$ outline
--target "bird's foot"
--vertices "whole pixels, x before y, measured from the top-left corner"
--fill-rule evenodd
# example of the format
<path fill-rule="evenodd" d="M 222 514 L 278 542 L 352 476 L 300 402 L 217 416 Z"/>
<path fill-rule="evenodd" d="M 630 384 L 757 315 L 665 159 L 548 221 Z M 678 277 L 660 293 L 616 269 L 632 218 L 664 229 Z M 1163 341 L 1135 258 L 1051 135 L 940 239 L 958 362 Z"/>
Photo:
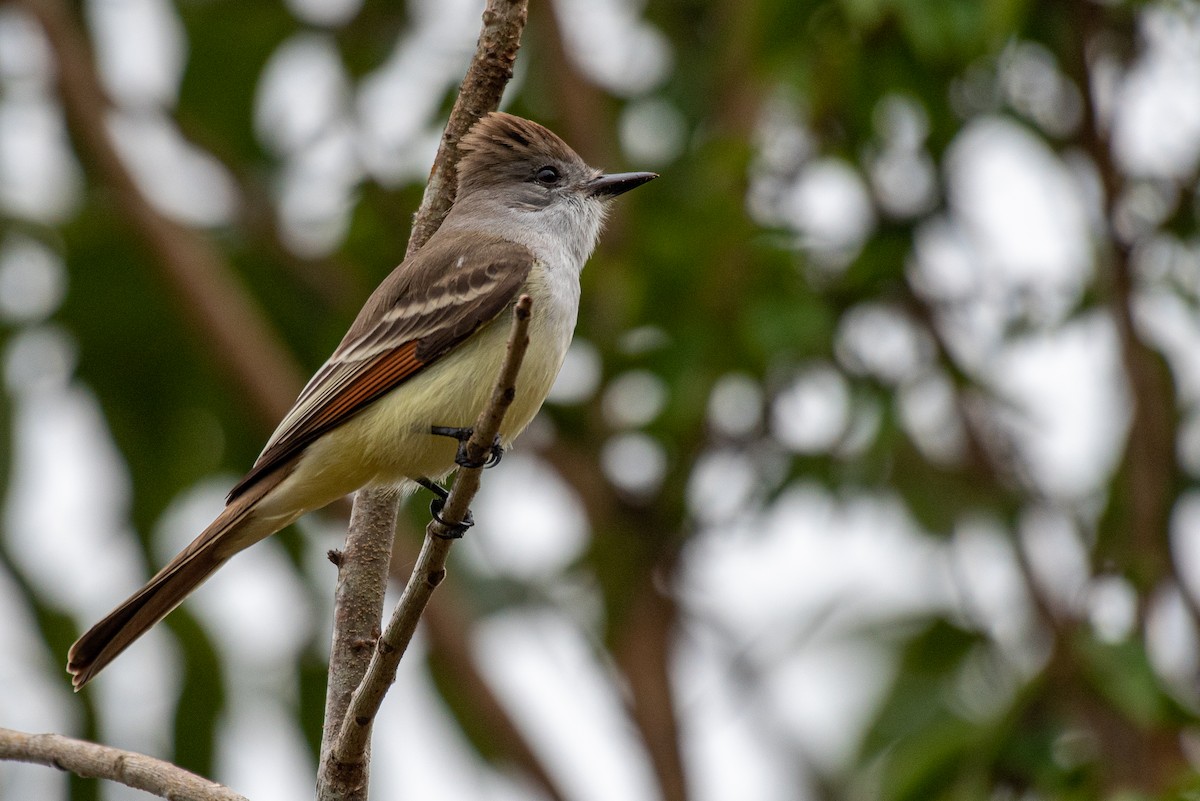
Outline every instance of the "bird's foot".
<path fill-rule="evenodd" d="M 469 458 L 467 451 L 467 444 L 474 431 L 471 427 L 461 427 L 431 426 L 431 434 L 439 436 L 445 436 L 458 440 L 459 444 L 455 458 L 455 463 L 461 467 L 474 468 L 490 468 L 499 463 L 503 457 L 504 451 L 498 434 L 494 440 L 489 453 L 487 457 L 481 461 L 475 461 Z"/>
<path fill-rule="evenodd" d="M 436 496 L 430 503 L 430 513 L 435 520 L 448 530 L 444 533 L 436 535 L 443 539 L 459 539 L 463 537 L 468 529 L 474 525 L 473 517 L 469 509 L 461 523 L 452 523 L 442 518 L 441 513 L 449 493 L 445 488 L 430 479 L 424 477 L 416 479 L 416 483 L 428 490 Z"/>

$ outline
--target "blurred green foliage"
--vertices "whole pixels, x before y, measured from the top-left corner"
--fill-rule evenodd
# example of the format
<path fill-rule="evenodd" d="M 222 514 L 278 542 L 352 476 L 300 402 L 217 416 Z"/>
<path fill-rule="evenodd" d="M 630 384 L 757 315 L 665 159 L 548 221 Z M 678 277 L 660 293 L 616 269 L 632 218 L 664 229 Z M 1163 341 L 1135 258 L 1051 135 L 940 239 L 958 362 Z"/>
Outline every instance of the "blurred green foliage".
<path fill-rule="evenodd" d="M 757 468 L 753 498 L 739 514 L 749 519 L 799 482 L 824 486 L 835 498 L 867 493 L 900 500 L 914 524 L 935 541 L 950 539 L 967 519 L 995 521 L 1015 543 L 1023 511 L 1055 502 L 1024 473 L 1019 457 L 985 425 L 978 431 L 966 407 L 991 396 L 940 331 L 938 304 L 912 285 L 914 243 L 923 225 L 946 216 L 944 157 L 966 126 L 984 114 L 1014 119 L 1056 151 L 1070 151 L 1110 178 L 1103 189 L 1120 192 L 1125 183 L 1096 118 L 1081 54 L 1102 47 L 1122 69 L 1139 53 L 1138 19 L 1158 4 L 939 0 L 763 0 L 753 3 L 650 0 L 640 12 L 669 43 L 674 67 L 651 95 L 679 116 L 682 146 L 660 166 L 665 178 L 623 199 L 599 252 L 586 272 L 578 335 L 599 349 L 602 383 L 589 401 L 546 408 L 556 435 L 542 455 L 582 500 L 593 540 L 573 569 L 594 579 L 606 613 L 598 639 L 611 653 L 648 753 L 671 748 L 640 722 L 636 710 L 673 709 L 673 699 L 634 665 L 685 637 L 688 619 L 669 599 L 682 562 L 702 526 L 689 507 L 687 491 L 697 459 L 718 447 L 750 455 Z M 1198 724 L 1195 676 L 1186 689 L 1165 681 L 1147 656 L 1146 611 L 1155 593 L 1179 586 L 1165 520 L 1194 479 L 1175 468 L 1170 486 L 1147 489 L 1136 450 L 1128 451 L 1098 499 L 1059 506 L 1091 544 L 1106 520 L 1109 538 L 1138 544 L 1092 555 L 1094 575 L 1131 578 L 1138 594 L 1136 623 L 1117 643 L 1096 636 L 1085 611 L 1041 598 L 1025 644 L 1041 657 L 1019 665 L 981 622 L 940 609 L 863 634 L 895 652 L 890 678 L 847 765 L 813 768 L 796 796 L 934 801 L 956 799 L 1184 799 L 1191 773 L 1184 743 Z M 328 37 L 352 85 L 381 67 L 413 22 L 404 4 L 369 2 L 342 27 L 326 32 L 295 19 L 282 3 L 176 2 L 187 40 L 186 67 L 174 116 L 184 135 L 224 163 L 242 195 L 232 224 L 205 232 L 304 366 L 314 369 L 337 342 L 366 293 L 398 260 L 422 187 L 364 179 L 354 188 L 348 229 L 335 253 L 315 258 L 290 254 L 275 233 L 271 200 L 287 160 L 264 146 L 254 120 L 263 68 L 281 45 L 299 36 Z M 170 501 L 203 477 L 246 470 L 268 434 L 161 279 L 128 216 L 85 160 L 88 179 L 82 204 L 67 222 L 38 234 L 66 260 L 70 290 L 55 317 L 78 345 L 77 378 L 94 391 L 133 480 L 130 520 L 151 566 L 149 539 Z M 899 96 L 919 109 L 928 130 L 919 147 L 937 171 L 933 201 L 911 214 L 891 214 L 873 194 L 866 236 L 835 269 L 788 221 L 750 213 L 756 176 L 834 156 L 864 181 L 886 134 L 880 108 Z M 951 385 L 968 443 L 953 459 L 932 457 L 898 413 L 900 385 L 848 367 L 837 345 L 845 315 L 868 302 L 898 309 L 931 346 L 926 368 Z M 509 110 L 534 116 L 584 149 L 583 136 L 610 149 L 584 157 L 619 169 L 618 124 L 640 98 L 618 97 L 593 84 L 555 28 L 548 3 L 535 2 L 523 56 L 524 81 L 509 92 Z M 661 446 L 667 465 L 657 489 L 630 493 L 603 471 L 599 455 L 616 432 L 601 401 L 608 382 L 630 369 L 648 370 L 666 383 L 667 405 L 639 429 Z M 186 609 L 169 619 L 186 667 L 174 718 L 174 760 L 201 774 L 211 772 L 225 698 L 222 659 Z M 812 364 L 834 365 L 848 386 L 848 417 L 868 421 L 857 447 L 789 448 L 771 422 L 775 401 Z M 996 88 L 1002 63 L 1016 43 L 1038 43 L 1084 102 L 1084 116 L 1064 134 L 1023 118 Z M 512 757 L 457 682 L 464 664 L 435 645 L 428 666 L 481 759 L 502 762 Z M 762 391 L 762 423 L 735 436 L 717 430 L 708 411 L 713 386 L 732 373 L 749 376 Z M 1118 241 L 1108 223 L 1095 232 L 1095 278 L 1075 310 L 1108 313 L 1132 300 L 1113 288 L 1113 273 L 1130 270 L 1130 244 Z M 57 664 L 83 620 L 71 620 L 2 552 Z M 539 600 L 537 587 L 489 585 L 463 563 L 454 567 L 464 611 L 481 615 Z M 316 642 L 297 661 L 296 717 L 316 759 L 324 685 Z M 782 107 L 807 139 L 795 164 L 763 168 L 765 119 Z M 1195 241 L 1195 174 L 1183 176 L 1164 225 L 1176 239 Z M 1138 415 L 1178 418 L 1178 399 L 1132 387 Z M 1140 532 L 1129 506 L 1157 497 L 1160 529 Z M 995 695 L 982 709 L 962 697 L 972 676 Z M 81 735 L 95 737 L 102 730 L 84 693 Z M 8 479 L 10 444 L 0 437 L 0 477 Z M 629 347 L 630 332 L 652 330 L 648 347 Z M 91 784 L 75 781 L 72 798 L 96 797 Z M 665 786 L 669 760 L 654 759 L 658 779 Z M 9 397 L 0 395 L 0 413 L 11 428 Z"/>

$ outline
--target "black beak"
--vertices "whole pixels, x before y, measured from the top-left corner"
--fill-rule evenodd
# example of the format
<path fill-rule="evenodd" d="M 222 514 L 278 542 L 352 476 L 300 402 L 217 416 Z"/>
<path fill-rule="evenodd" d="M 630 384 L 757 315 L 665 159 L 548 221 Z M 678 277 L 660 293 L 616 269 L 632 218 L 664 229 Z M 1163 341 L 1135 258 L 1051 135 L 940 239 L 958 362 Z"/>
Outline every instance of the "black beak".
<path fill-rule="evenodd" d="M 644 184 L 658 177 L 658 174 L 650 172 L 632 172 L 615 174 L 603 175 L 588 182 L 585 187 L 591 196 L 609 198 L 617 196 Z"/>

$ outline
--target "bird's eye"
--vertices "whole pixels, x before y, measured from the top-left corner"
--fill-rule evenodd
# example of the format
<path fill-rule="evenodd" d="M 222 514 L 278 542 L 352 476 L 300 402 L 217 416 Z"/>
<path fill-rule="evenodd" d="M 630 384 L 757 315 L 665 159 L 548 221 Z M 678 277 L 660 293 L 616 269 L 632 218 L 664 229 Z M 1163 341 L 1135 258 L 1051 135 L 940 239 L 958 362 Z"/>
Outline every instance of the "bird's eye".
<path fill-rule="evenodd" d="M 539 169 L 535 176 L 535 180 L 540 184 L 547 186 L 552 186 L 560 182 L 561 176 L 558 170 L 552 166 L 544 166 Z"/>

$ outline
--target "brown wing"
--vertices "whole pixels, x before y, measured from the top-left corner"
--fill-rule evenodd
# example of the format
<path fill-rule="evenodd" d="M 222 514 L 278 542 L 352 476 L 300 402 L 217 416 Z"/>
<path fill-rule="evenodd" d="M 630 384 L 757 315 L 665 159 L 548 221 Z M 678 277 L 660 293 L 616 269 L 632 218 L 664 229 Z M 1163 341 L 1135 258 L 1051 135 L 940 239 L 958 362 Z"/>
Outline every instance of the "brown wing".
<path fill-rule="evenodd" d="M 308 383 L 267 444 L 251 471 L 231 490 L 230 502 L 263 477 L 294 458 L 319 436 L 342 423 L 444 355 L 513 303 L 532 266 L 534 257 L 525 247 L 497 238 L 470 234 L 444 238 L 435 236 L 421 251 L 398 267 L 371 296 L 339 347 Z"/>

